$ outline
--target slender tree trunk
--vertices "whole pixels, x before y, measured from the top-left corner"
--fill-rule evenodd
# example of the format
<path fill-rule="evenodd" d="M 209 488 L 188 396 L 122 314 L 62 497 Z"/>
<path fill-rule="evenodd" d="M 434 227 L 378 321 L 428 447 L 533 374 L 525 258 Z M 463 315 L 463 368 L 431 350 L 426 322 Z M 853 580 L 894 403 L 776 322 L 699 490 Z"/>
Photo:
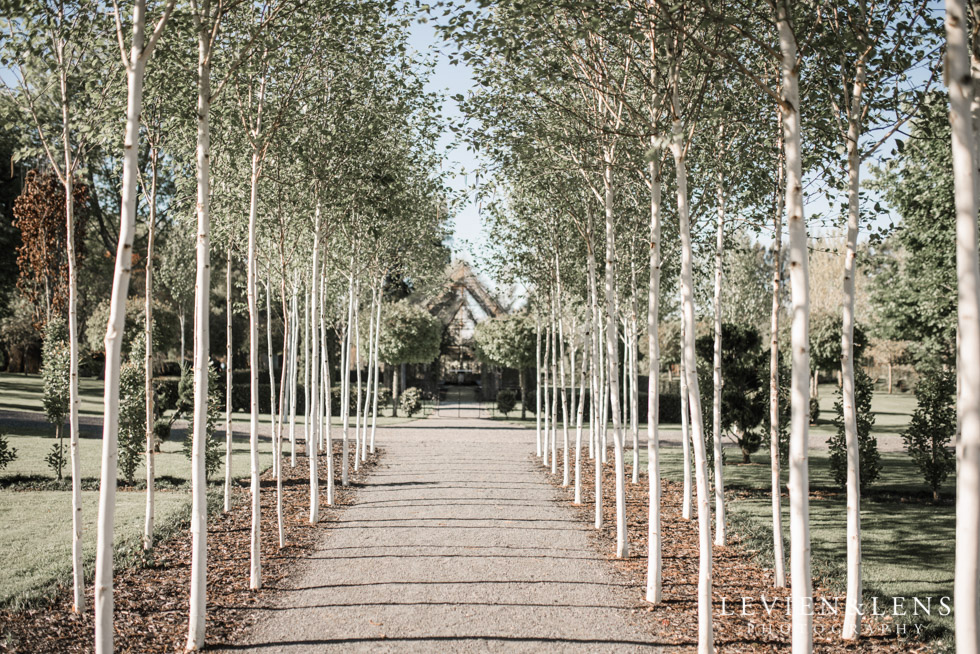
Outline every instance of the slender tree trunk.
<path fill-rule="evenodd" d="M 348 292 L 348 309 L 347 322 L 345 328 L 344 351 L 342 355 L 342 404 L 341 408 L 342 424 L 342 484 L 345 488 L 349 482 L 348 460 L 349 442 L 349 402 L 350 380 L 350 355 L 354 314 L 355 294 L 354 287 L 354 259 L 352 255 L 350 266 L 350 272 Z"/>
<path fill-rule="evenodd" d="M 647 320 L 649 355 L 647 439 L 649 492 L 648 549 L 646 601 L 659 604 L 662 600 L 662 575 L 661 488 L 659 451 L 659 401 L 660 349 L 658 329 L 659 317 L 661 263 L 660 256 L 660 245 L 662 194 L 661 165 L 660 153 L 655 149 L 649 165 L 651 184 L 650 249 L 649 259 L 650 275 L 648 294 L 648 316 Z M 656 149 L 656 138 L 651 138 L 652 144 Z"/>
<path fill-rule="evenodd" d="M 247 272 L 247 298 L 249 317 L 249 365 L 251 378 L 250 389 L 250 453 L 251 499 L 250 576 L 249 588 L 253 590 L 261 589 L 261 524 L 259 438 L 259 330 L 258 326 L 259 316 L 257 301 L 257 266 L 256 251 L 257 203 L 259 172 L 259 157 L 257 151 L 253 151 L 248 229 Z"/>
<path fill-rule="evenodd" d="M 375 435 L 377 422 L 378 408 L 378 394 L 380 370 L 379 363 L 380 343 L 381 315 L 383 303 L 383 298 L 382 289 L 383 279 L 378 282 L 377 314 L 376 312 L 373 346 L 373 379 L 372 418 L 370 442 L 370 453 L 375 454 Z"/>
<path fill-rule="evenodd" d="M 860 510 L 861 494 L 855 389 L 854 334 L 855 319 L 854 314 L 857 243 L 860 215 L 860 150 L 862 99 L 865 81 L 865 67 L 863 56 L 856 61 L 855 77 L 848 110 L 848 131 L 846 140 L 848 173 L 848 209 L 843 282 L 841 361 L 841 396 L 847 456 L 846 486 L 847 536 L 847 582 L 844 622 L 841 635 L 843 640 L 856 640 L 860 637 L 862 614 L 861 525 Z M 859 0 L 859 7 L 864 15 L 864 2 Z"/>
<path fill-rule="evenodd" d="M 541 348 L 541 332 L 539 311 L 535 311 L 536 356 L 535 380 L 536 386 L 536 394 L 535 396 L 536 408 L 535 414 L 536 418 L 536 455 L 542 458 L 542 427 L 541 410 L 542 406 L 541 401 L 542 385 L 541 381 L 542 375 Z"/>
<path fill-rule="evenodd" d="M 958 299 L 958 358 L 957 365 L 959 388 L 957 407 L 958 419 L 956 511 L 957 515 L 954 594 L 956 651 L 962 654 L 974 654 L 980 650 L 980 529 L 980 394 L 980 271 L 978 267 L 976 143 L 970 113 L 973 94 L 967 34 L 968 18 L 964 0 L 946 0 L 947 70 L 949 88 L 956 217 Z"/>
<path fill-rule="evenodd" d="M 156 212 L 157 158 L 157 149 L 153 147 L 150 154 L 151 174 L 151 183 L 149 197 L 149 207 L 147 243 L 147 254 L 145 268 L 145 293 L 144 326 L 145 349 L 144 360 L 145 382 L 145 410 L 146 444 L 145 458 L 146 472 L 146 500 L 143 545 L 144 550 L 152 549 L 153 542 L 154 520 L 154 498 L 155 456 L 153 369 L 153 347 L 152 340 L 153 322 L 152 305 L 153 291 L 152 278 Z"/>
<path fill-rule="evenodd" d="M 320 283 L 320 295 L 319 316 L 321 328 L 321 347 L 323 363 L 321 370 L 323 381 L 323 399 L 321 403 L 322 413 L 325 417 L 322 431 L 327 462 L 327 503 L 330 507 L 335 503 L 335 471 L 333 451 L 332 428 L 331 422 L 332 418 L 331 391 L 332 386 L 325 314 L 326 283 L 325 276 L 321 276 Z"/>
<path fill-rule="evenodd" d="M 267 358 L 269 370 L 270 394 L 270 432 L 273 448 L 273 476 L 278 478 L 279 470 L 279 459 L 281 455 L 281 445 L 277 439 L 277 413 L 275 370 L 275 357 L 273 349 L 271 303 L 271 270 L 267 270 L 264 282 L 266 293 L 266 336 Z"/>
<path fill-rule="evenodd" d="M 558 446 L 557 442 L 558 414 L 559 402 L 558 398 L 559 388 L 558 360 L 560 344 L 559 326 L 556 311 L 556 300 L 553 293 L 552 297 L 551 336 L 552 341 L 551 348 L 551 367 L 550 374 L 552 383 L 551 406 L 551 425 L 550 442 L 551 446 L 550 457 L 552 475 L 557 474 Z"/>
<path fill-rule="evenodd" d="M 779 440 L 780 436 L 779 328 L 781 277 L 781 261 L 783 194 L 782 184 L 783 178 L 781 113 L 779 113 L 779 121 L 777 151 L 777 180 L 775 192 L 775 205 L 773 248 L 773 270 L 770 345 L 770 438 L 771 480 L 774 568 L 774 582 L 776 588 L 782 588 L 786 586 L 781 503 L 781 482 Z"/>
<path fill-rule="evenodd" d="M 226 369 L 225 446 L 225 464 L 224 497 L 223 511 L 228 512 L 231 508 L 232 477 L 233 437 L 234 436 L 232 419 L 233 405 L 233 313 L 232 254 L 232 240 L 230 236 L 226 256 Z"/>
<path fill-rule="evenodd" d="M 204 646 L 205 638 L 207 547 L 207 515 L 205 449 L 207 434 L 210 282 L 210 116 L 211 94 L 210 82 L 211 50 L 211 0 L 201 0 L 195 19 L 199 52 L 198 75 L 196 168 L 197 172 L 197 237 L 194 327 L 194 402 L 192 432 L 192 514 L 191 522 L 192 552 L 187 651 L 196 651 Z"/>
<path fill-rule="evenodd" d="M 689 422 L 690 414 L 689 405 L 688 378 L 686 374 L 686 364 L 682 355 L 680 363 L 680 377 L 679 384 L 681 399 L 681 434 L 683 455 L 682 518 L 690 521 L 693 515 L 692 498 L 692 461 L 690 427 Z M 685 342 L 687 326 L 682 321 L 681 330 L 681 345 Z"/>
<path fill-rule="evenodd" d="M 551 326 L 549 321 L 545 328 L 544 364 L 542 377 L 542 381 L 544 420 L 544 428 L 543 451 L 542 463 L 544 467 L 548 467 L 550 455 L 550 423 L 551 413 L 549 399 L 549 372 L 550 368 L 549 359 L 552 345 Z"/>
<path fill-rule="evenodd" d="M 606 339 L 607 360 L 613 429 L 616 489 L 617 541 L 616 554 L 617 558 L 627 558 L 629 554 L 628 536 L 626 518 L 625 478 L 622 425 L 621 421 L 618 374 L 619 370 L 617 343 L 617 322 L 615 241 L 614 194 L 611 148 L 607 147 L 603 179 L 606 241 L 605 285 L 606 315 Z"/>
<path fill-rule="evenodd" d="M 783 137 L 786 156 L 786 202 L 790 255 L 790 277 L 792 296 L 792 339 L 791 426 L 789 466 L 789 482 L 791 541 L 792 646 L 795 654 L 808 654 L 812 651 L 813 631 L 812 610 L 807 610 L 807 602 L 812 607 L 812 586 L 810 556 L 808 456 L 809 404 L 808 400 L 809 344 L 809 291 L 806 225 L 803 212 L 802 177 L 802 153 L 796 40 L 790 24 L 789 0 L 779 0 L 776 4 L 776 18 L 781 53 Z"/>
<path fill-rule="evenodd" d="M 122 342 L 126 315 L 126 300 L 129 292 L 136 216 L 139 125 L 145 64 L 145 3 L 141 0 L 134 3 L 132 49 L 126 67 L 128 92 L 123 154 L 123 173 L 120 224 L 105 342 L 106 363 L 105 370 L 103 436 L 95 579 L 95 649 L 98 654 L 107 654 L 113 651 L 113 544 L 117 471 L 120 367 Z M 67 109 L 65 109 L 65 147 L 66 161 L 70 159 L 67 134 Z M 70 180 L 73 170 L 66 166 L 65 179 Z M 75 235 L 70 230 L 66 241 L 71 242 Z M 66 188 L 70 198 L 72 189 Z"/>
<path fill-rule="evenodd" d="M 717 186 L 717 228 L 715 258 L 713 379 L 713 411 L 712 424 L 715 480 L 714 487 L 715 509 L 715 546 L 724 547 L 727 540 L 723 472 L 723 460 L 721 424 L 721 405 L 724 382 L 721 359 L 722 355 L 722 296 L 725 208 L 724 175 L 719 170 Z"/>
<path fill-rule="evenodd" d="M 310 336 L 310 328 L 312 317 L 310 310 L 311 297 L 313 292 L 312 288 L 315 283 L 312 278 L 308 288 L 304 292 L 304 341 L 303 346 L 304 368 L 304 442 L 309 445 L 312 426 L 311 402 L 312 398 L 310 386 L 311 377 Z"/>
<path fill-rule="evenodd" d="M 319 202 L 317 202 L 314 220 L 314 240 L 311 267 L 309 305 L 309 336 L 311 347 L 311 352 L 308 364 L 310 375 L 308 433 L 305 444 L 309 467 L 310 508 L 309 523 L 316 525 L 319 520 L 319 483 L 318 479 L 319 421 L 318 406 L 320 401 L 319 376 L 319 340 L 316 327 L 317 305 L 318 298 L 317 283 L 321 276 L 318 268 L 319 262 L 321 210 Z"/>
<path fill-rule="evenodd" d="M 582 347 L 582 365 L 579 374 L 579 393 L 575 408 L 576 431 L 575 442 L 575 457 L 574 504 L 582 504 L 581 462 L 582 454 L 582 439 L 584 412 L 585 391 L 588 363 L 588 338 Z M 574 381 L 574 370 L 573 372 L 573 383 Z"/>
<path fill-rule="evenodd" d="M 299 331 L 295 326 L 292 331 L 292 343 L 290 349 L 290 379 L 289 383 L 290 397 L 289 431 L 290 445 L 290 467 L 296 467 L 296 424 L 297 402 L 298 370 Z M 291 298 L 291 319 L 294 326 L 298 325 L 298 285 L 294 279 Z"/>
<path fill-rule="evenodd" d="M 712 549 L 710 504 L 705 440 L 696 363 L 691 233 L 688 199 L 686 169 L 686 157 L 682 141 L 682 130 L 677 92 L 677 81 L 675 76 L 674 85 L 674 110 L 675 118 L 673 126 L 674 141 L 672 145 L 677 179 L 677 193 L 681 248 L 681 282 L 683 337 L 682 346 L 683 374 L 686 381 L 696 473 L 695 477 L 698 512 L 699 551 L 698 615 L 698 650 L 700 654 L 709 654 L 714 651 L 711 596 L 712 588 Z"/>
<path fill-rule="evenodd" d="M 631 287 L 630 326 L 630 383 L 631 429 L 633 453 L 632 483 L 639 483 L 639 421 L 638 417 L 639 405 L 638 340 L 638 323 L 637 288 L 635 262 L 631 258 L 631 275 L 630 279 Z"/>
<path fill-rule="evenodd" d="M 362 400 L 361 355 L 361 343 L 359 323 L 360 287 L 359 278 L 355 286 L 355 293 L 353 306 L 354 312 L 354 325 L 353 334 L 354 346 L 356 354 L 354 359 L 356 386 L 355 411 L 355 443 L 354 472 L 358 471 L 363 444 L 361 438 L 361 426 L 363 410 Z"/>
<path fill-rule="evenodd" d="M 83 566 L 81 472 L 78 418 L 80 403 L 78 384 L 78 360 L 79 356 L 77 306 L 78 284 L 77 257 L 76 253 L 72 155 L 70 141 L 70 109 L 65 68 L 62 64 L 60 77 L 63 129 L 62 140 L 64 156 L 64 178 L 66 222 L 66 247 L 68 271 L 68 321 L 69 343 L 69 427 L 70 461 L 72 480 L 72 556 L 73 578 L 73 612 L 80 615 L 85 609 L 85 586 Z M 64 63 L 64 41 L 58 41 L 58 60 Z"/>
<path fill-rule="evenodd" d="M 559 381 L 560 385 L 563 435 L 563 475 L 562 486 L 567 487 L 570 483 L 570 461 L 568 423 L 568 412 L 566 387 L 564 334 L 563 319 L 561 308 L 562 290 L 560 269 L 558 255 L 556 251 L 555 261 L 556 279 L 556 295 L 555 299 L 558 334 Z M 572 384 L 574 389 L 574 370 L 572 376 Z M 574 348 L 571 354 L 574 358 Z"/>

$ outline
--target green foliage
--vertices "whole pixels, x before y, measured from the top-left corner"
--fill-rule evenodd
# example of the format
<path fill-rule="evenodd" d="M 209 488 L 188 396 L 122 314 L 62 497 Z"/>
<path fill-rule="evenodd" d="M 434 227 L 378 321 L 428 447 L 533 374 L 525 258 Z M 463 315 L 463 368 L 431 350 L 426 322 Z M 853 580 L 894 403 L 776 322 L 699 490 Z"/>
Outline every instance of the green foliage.
<path fill-rule="evenodd" d="M 62 479 L 62 472 L 68 461 L 67 448 L 59 438 L 59 441 L 53 444 L 49 453 L 45 458 L 45 461 L 54 474 L 55 473 L 58 480 Z"/>
<path fill-rule="evenodd" d="M 882 466 L 876 438 L 871 433 L 875 420 L 874 415 L 871 411 L 874 383 L 868 374 L 858 366 L 855 371 L 855 405 L 859 459 L 859 475 L 861 491 L 865 490 L 878 479 Z M 838 390 L 838 398 L 834 405 L 835 413 L 834 424 L 837 432 L 828 440 L 829 456 L 828 461 L 834 479 L 838 487 L 845 490 L 847 474 L 847 455 L 843 414 L 842 391 Z"/>
<path fill-rule="evenodd" d="M 416 387 L 409 387 L 400 395 L 399 402 L 399 407 L 406 415 L 410 417 L 422 410 L 422 392 Z"/>
<path fill-rule="evenodd" d="M 812 318 L 810 332 L 811 368 L 825 371 L 839 369 L 841 360 L 842 326 L 842 321 L 840 317 L 833 314 L 825 313 Z M 854 330 L 853 345 L 855 361 L 860 361 L 868 342 L 865 332 L 859 325 L 855 325 Z"/>
<path fill-rule="evenodd" d="M 206 437 L 204 450 L 205 458 L 205 471 L 206 479 L 210 479 L 217 471 L 222 462 L 222 442 L 217 433 L 216 427 L 221 418 L 223 404 L 221 390 L 218 384 L 218 375 L 217 370 L 213 364 L 209 364 L 208 373 L 208 401 L 206 421 Z M 192 460 L 193 448 L 193 436 L 190 432 L 183 442 L 182 452 L 188 460 Z"/>
<path fill-rule="evenodd" d="M 888 340 L 911 341 L 910 352 L 917 361 L 934 366 L 938 363 L 955 364 L 956 297 L 955 234 L 955 214 L 947 98 L 945 92 L 932 94 L 923 105 L 910 130 L 910 137 L 899 155 L 885 168 L 876 172 L 875 184 L 883 191 L 888 204 L 901 216 L 901 225 L 878 253 L 879 269 L 875 272 L 872 293 L 875 316 L 875 335 Z"/>
<path fill-rule="evenodd" d="M 143 336 L 138 336 L 128 361 L 122 364 L 120 371 L 118 443 L 118 466 L 124 480 L 133 485 L 146 437 L 146 416 L 145 370 L 143 355 Z"/>
<path fill-rule="evenodd" d="M 423 307 L 404 300 L 386 305 L 382 314 L 382 326 L 379 342 L 379 352 L 380 360 L 390 364 L 413 363 L 430 363 L 439 355 L 443 329 L 442 324 Z"/>
<path fill-rule="evenodd" d="M 723 434 L 730 433 L 736 440 L 743 454 L 743 461 L 749 461 L 750 455 L 758 451 L 764 439 L 758 430 L 769 411 L 767 374 L 768 366 L 768 354 L 762 350 L 762 338 L 754 328 L 724 322 L 722 326 L 722 356 L 721 361 L 723 380 L 721 399 L 721 429 Z M 713 382 L 711 368 L 713 360 L 714 334 L 701 336 L 696 342 L 696 350 L 701 366 L 707 369 L 706 374 L 699 374 L 699 383 L 704 384 L 701 388 L 702 405 L 706 419 L 705 425 L 706 437 L 711 430 Z"/>
<path fill-rule="evenodd" d="M 497 395 L 497 409 L 506 416 L 511 411 L 515 409 L 517 399 L 515 393 L 509 390 L 500 390 Z"/>
<path fill-rule="evenodd" d="M 476 327 L 475 336 L 478 357 L 484 362 L 510 368 L 519 369 L 534 366 L 536 362 L 536 334 L 533 322 L 526 313 L 504 314 L 481 323 Z"/>
<path fill-rule="evenodd" d="M 955 456 L 949 446 L 956 434 L 957 422 L 955 405 L 956 379 L 954 371 L 934 368 L 920 371 L 920 380 L 915 390 L 917 407 L 903 436 L 907 452 L 921 472 L 925 481 L 933 491 L 934 498 L 938 498 L 939 489 L 956 465 Z"/>
<path fill-rule="evenodd" d="M 820 413 L 820 405 L 819 398 L 811 397 L 809 400 L 809 421 L 811 425 L 815 425 L 819 419 Z"/>
<path fill-rule="evenodd" d="M 64 424 L 68 416 L 70 399 L 70 353 L 65 322 L 59 318 L 53 318 L 46 324 L 42 354 L 43 406 L 49 421 L 58 428 Z"/>
<path fill-rule="evenodd" d="M 9 464 L 17 458 L 17 450 L 9 445 L 9 442 L 7 436 L 4 432 L 0 431 L 0 470 L 2 470 Z"/>

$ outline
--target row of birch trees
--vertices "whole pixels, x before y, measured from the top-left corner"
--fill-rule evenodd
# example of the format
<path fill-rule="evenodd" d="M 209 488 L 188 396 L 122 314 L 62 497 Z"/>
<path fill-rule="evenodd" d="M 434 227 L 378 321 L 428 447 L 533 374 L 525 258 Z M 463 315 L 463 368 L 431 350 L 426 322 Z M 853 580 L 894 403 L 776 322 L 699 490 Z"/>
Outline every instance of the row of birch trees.
<path fill-rule="evenodd" d="M 146 518 L 143 547 L 153 547 L 154 517 L 153 298 L 160 293 L 183 291 L 192 307 L 193 409 L 188 423 L 192 441 L 192 552 L 187 650 L 204 648 L 207 605 L 207 452 L 220 422 L 208 402 L 215 358 L 225 360 L 223 509 L 228 512 L 234 500 L 232 458 L 233 343 L 248 342 L 251 505 L 250 589 L 262 588 L 259 434 L 260 349 L 266 349 L 269 377 L 278 546 L 288 543 L 282 503 L 283 459 L 295 467 L 299 455 L 309 459 L 309 522 L 318 522 L 321 503 L 334 504 L 334 481 L 348 485 L 350 459 L 356 470 L 375 446 L 385 299 L 391 282 L 419 285 L 443 270 L 446 209 L 436 141 L 442 129 L 437 97 L 424 89 L 432 66 L 407 46 L 408 15 L 392 2 L 302 2 L 271 0 L 253 3 L 167 0 L 104 4 L 85 0 L 49 0 L 3 7 L 3 60 L 13 76 L 7 87 L 28 125 L 20 155 L 52 169 L 66 189 L 66 230 L 74 234 L 73 185 L 98 152 L 116 151 L 118 177 L 106 181 L 106 194 L 118 193 L 120 217 L 105 344 L 104 426 L 95 577 L 95 650 L 113 652 L 113 543 L 120 405 L 120 378 L 131 276 L 137 260 L 145 265 Z M 82 555 L 81 478 L 78 445 L 78 332 L 75 258 L 69 238 L 70 433 L 73 516 L 74 611 L 86 611 Z M 236 282 L 244 272 L 248 333 L 234 333 Z M 211 316 L 225 313 L 225 353 L 210 350 Z M 331 389 L 341 386 L 340 428 L 332 423 Z M 154 263 L 160 259 L 159 235 L 167 260 L 160 272 L 166 289 L 155 288 Z M 340 440 L 342 456 L 335 476 L 334 440 Z M 212 264 L 223 264 L 224 279 L 212 279 Z M 138 233 L 146 250 L 134 250 Z"/>
<path fill-rule="evenodd" d="M 477 126 L 470 137 L 487 162 L 486 198 L 500 276 L 529 287 L 537 329 L 537 453 L 582 500 L 581 466 L 595 465 L 596 528 L 602 527 L 602 472 L 610 439 L 615 483 L 616 556 L 629 557 L 625 487 L 639 480 L 639 380 L 647 373 L 646 442 L 650 491 L 647 601 L 662 602 L 663 572 L 658 425 L 663 319 L 678 316 L 681 323 L 680 390 L 684 469 L 682 516 L 697 516 L 699 538 L 698 651 L 712 652 L 712 548 L 727 545 L 721 425 L 722 317 L 726 312 L 725 251 L 738 231 L 770 243 L 772 284 L 769 436 L 772 472 L 772 526 L 776 586 L 791 586 L 793 652 L 813 651 L 808 479 L 810 370 L 809 335 L 808 223 L 804 210 L 805 197 L 821 195 L 842 207 L 839 216 L 819 218 L 845 227 L 843 264 L 838 274 L 842 394 L 847 458 L 847 581 L 842 640 L 861 637 L 862 595 L 859 456 L 854 383 L 855 281 L 860 232 L 873 216 L 861 182 L 862 164 L 891 150 L 926 99 L 948 85 L 956 193 L 959 362 L 956 575 L 956 651 L 980 652 L 980 503 L 980 312 L 977 264 L 977 170 L 980 91 L 970 78 L 980 54 L 975 3 L 948 0 L 944 11 L 927 2 L 891 0 L 885 2 L 776 0 L 747 4 L 626 0 L 610 3 L 486 2 L 445 13 L 441 24 L 475 72 L 479 87 L 462 104 Z M 785 560 L 780 494 L 780 432 L 788 426 L 789 569 Z M 695 346 L 699 316 L 714 342 L 710 381 L 699 375 Z M 784 320 L 790 321 L 789 349 L 781 353 L 779 333 Z"/>

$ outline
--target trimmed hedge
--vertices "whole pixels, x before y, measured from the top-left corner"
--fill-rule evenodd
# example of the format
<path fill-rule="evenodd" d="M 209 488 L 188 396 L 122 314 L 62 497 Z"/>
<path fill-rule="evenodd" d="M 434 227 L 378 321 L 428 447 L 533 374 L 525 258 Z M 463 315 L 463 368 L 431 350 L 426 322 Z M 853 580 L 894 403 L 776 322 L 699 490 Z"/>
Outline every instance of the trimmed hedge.
<path fill-rule="evenodd" d="M 659 412 L 660 423 L 679 423 L 681 419 L 681 408 L 680 395 L 673 393 L 659 393 Z M 638 395 L 638 410 L 640 422 L 647 422 L 647 410 L 648 394 L 641 391 Z M 535 389 L 529 389 L 527 393 L 527 411 L 533 414 L 536 408 Z M 589 420 L 590 396 L 590 391 L 586 390 L 584 396 L 585 405 L 583 415 L 584 420 Z M 571 412 L 571 389 L 566 389 L 566 395 L 569 409 Z M 561 401 L 559 397 L 558 406 L 559 416 L 561 411 Z"/>

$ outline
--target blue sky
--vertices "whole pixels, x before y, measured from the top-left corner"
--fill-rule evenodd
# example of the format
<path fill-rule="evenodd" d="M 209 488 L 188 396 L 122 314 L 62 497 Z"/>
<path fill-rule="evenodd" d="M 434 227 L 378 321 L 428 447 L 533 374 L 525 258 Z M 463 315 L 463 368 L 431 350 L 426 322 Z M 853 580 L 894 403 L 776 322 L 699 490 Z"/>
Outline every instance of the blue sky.
<path fill-rule="evenodd" d="M 409 44 L 420 53 L 432 53 L 436 59 L 435 71 L 428 83 L 428 90 L 442 92 L 446 97 L 442 115 L 458 123 L 462 117 L 457 103 L 451 96 L 458 94 L 466 95 L 474 83 L 471 70 L 468 65 L 461 62 L 457 65 L 450 65 L 448 54 L 455 46 L 442 40 L 432 25 L 416 23 L 411 30 Z M 479 250 L 482 237 L 482 228 L 476 204 L 470 199 L 457 208 L 455 219 L 455 235 L 453 242 L 455 254 L 471 261 Z M 455 171 L 448 183 L 455 190 L 464 191 L 469 183 L 471 187 L 475 180 L 473 172 L 481 164 L 475 154 L 464 147 L 452 147 L 453 136 L 447 129 L 440 142 L 441 147 L 447 148 L 445 155 L 445 170 Z"/>

